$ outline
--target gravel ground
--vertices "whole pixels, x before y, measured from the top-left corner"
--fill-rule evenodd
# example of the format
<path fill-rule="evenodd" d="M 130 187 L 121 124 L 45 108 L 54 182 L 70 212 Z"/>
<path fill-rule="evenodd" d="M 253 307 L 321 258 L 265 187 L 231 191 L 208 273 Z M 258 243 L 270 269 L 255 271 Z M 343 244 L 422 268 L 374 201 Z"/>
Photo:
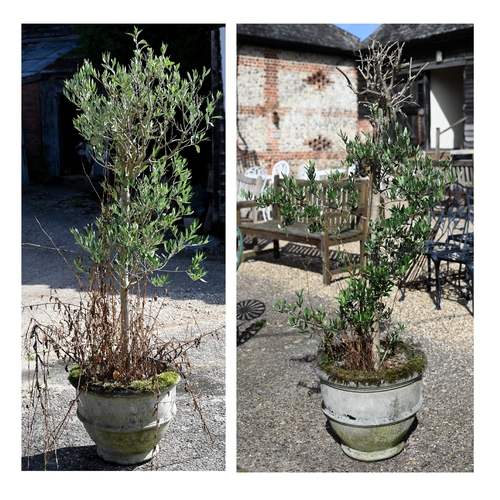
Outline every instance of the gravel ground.
<path fill-rule="evenodd" d="M 270 253 L 243 262 L 237 273 L 238 327 L 237 370 L 237 467 L 239 472 L 474 472 L 473 318 L 470 302 L 465 301 L 451 282 L 445 286 L 441 312 L 436 310 L 433 301 L 433 294 L 417 288 L 408 290 L 404 302 L 395 301 L 394 319 L 406 325 L 403 338 L 424 349 L 428 357 L 428 368 L 424 377 L 424 403 L 417 415 L 417 421 L 401 453 L 392 459 L 369 463 L 355 461 L 343 453 L 321 410 L 319 382 L 313 371 L 313 362 L 316 351 L 316 340 L 289 327 L 284 317 L 272 308 L 277 299 L 293 300 L 295 291 L 304 288 L 314 303 L 321 302 L 326 308 L 334 305 L 331 295 L 343 280 L 338 280 L 329 287 L 323 287 L 319 258 L 314 258 L 306 248 L 281 241 L 282 257 L 276 261 Z"/>
<path fill-rule="evenodd" d="M 193 368 L 193 384 L 213 441 L 203 429 L 200 419 L 182 383 L 177 387 L 177 413 L 164 439 L 160 442 L 157 456 L 148 463 L 137 466 L 119 466 L 106 463 L 97 456 L 95 447 L 78 419 L 74 408 L 70 411 L 71 417 L 58 438 L 58 452 L 49 456 L 46 466 L 47 470 L 115 470 L 222 471 L 226 469 L 225 324 L 225 259 L 223 245 L 214 238 L 214 244 L 206 248 L 207 259 L 204 266 L 208 272 L 205 283 L 192 281 L 183 274 L 169 286 L 165 309 L 161 318 L 164 333 L 181 337 L 194 332 L 218 331 L 216 336 L 208 337 L 190 357 Z M 58 185 L 23 187 L 22 236 L 23 240 L 22 261 L 22 305 L 28 306 L 45 301 L 48 294 L 56 292 L 62 301 L 77 301 L 79 296 L 72 270 L 63 264 L 60 254 L 50 249 L 52 239 L 69 261 L 73 261 L 73 252 L 78 250 L 67 227 L 82 227 L 93 220 L 98 210 L 98 205 L 87 182 L 77 177 Z M 34 369 L 33 364 L 22 352 L 22 470 L 40 470 L 44 468 L 43 444 L 45 437 L 43 418 L 29 405 L 28 388 L 29 373 Z M 50 370 L 51 392 L 50 402 L 55 422 L 61 421 L 75 395 L 67 380 L 67 374 L 61 364 L 54 363 Z M 49 314 L 45 309 L 34 310 L 24 306 L 21 332 L 23 337 L 32 316 L 42 317 Z M 172 263 L 182 269 L 190 259 L 186 251 Z M 29 424 L 33 431 L 30 435 L 27 431 Z"/>
<path fill-rule="evenodd" d="M 237 346 L 236 443 L 232 448 L 233 436 L 225 436 L 226 418 L 225 382 L 235 374 L 225 374 L 225 274 L 224 255 L 220 248 L 208 249 L 207 268 L 209 272 L 206 285 L 180 279 L 169 289 L 166 322 L 174 318 L 178 326 L 170 330 L 178 336 L 192 328 L 209 329 L 221 328 L 218 338 L 209 339 L 193 357 L 194 379 L 203 390 L 202 403 L 206 419 L 214 438 L 213 446 L 202 429 L 199 419 L 182 388 L 178 390 L 178 412 L 155 460 L 141 466 L 123 467 L 107 464 L 97 457 L 95 449 L 77 418 L 73 417 L 59 439 L 57 457 L 50 457 L 46 468 L 64 470 L 128 470 L 223 471 L 226 467 L 226 437 L 228 441 L 228 464 L 235 458 L 238 472 L 475 472 L 473 371 L 474 319 L 471 313 L 471 303 L 464 300 L 452 283 L 446 284 L 441 311 L 435 311 L 433 296 L 422 289 L 409 289 L 404 302 L 395 302 L 395 319 L 406 323 L 405 338 L 425 349 L 430 364 L 424 378 L 424 404 L 418 414 L 418 421 L 400 455 L 389 460 L 372 463 L 357 462 L 344 455 L 322 412 L 319 384 L 312 370 L 317 341 L 288 327 L 285 318 L 272 308 L 278 298 L 293 299 L 294 291 L 304 287 L 311 299 L 318 299 L 327 307 L 333 305 L 332 294 L 341 281 L 323 287 L 318 259 L 302 247 L 282 242 L 282 259 L 274 260 L 271 253 L 243 262 L 237 273 Z M 35 304 L 55 288 L 62 299 L 74 300 L 78 296 L 72 271 L 61 265 L 60 256 L 42 247 L 51 245 L 34 218 L 35 214 L 59 247 L 68 252 L 77 250 L 67 230 L 68 226 L 83 227 L 96 213 L 96 204 L 80 185 L 30 186 L 23 194 L 23 242 L 42 246 L 23 246 L 22 300 L 24 305 Z M 51 403 L 57 418 L 65 411 L 73 395 L 62 366 L 55 364 L 51 372 L 53 384 Z M 37 419 L 29 453 L 23 444 L 23 469 L 38 470 L 44 467 L 41 449 L 43 437 L 42 422 Z M 22 356 L 23 372 L 22 408 L 23 438 L 31 415 L 27 405 L 26 378 L 30 367 L 27 359 Z M 304 476 L 288 476 L 280 485 L 301 488 L 295 478 Z M 29 314 L 42 314 L 25 310 L 22 319 L 22 335 L 28 326 Z M 241 481 L 252 476 L 238 475 Z"/>

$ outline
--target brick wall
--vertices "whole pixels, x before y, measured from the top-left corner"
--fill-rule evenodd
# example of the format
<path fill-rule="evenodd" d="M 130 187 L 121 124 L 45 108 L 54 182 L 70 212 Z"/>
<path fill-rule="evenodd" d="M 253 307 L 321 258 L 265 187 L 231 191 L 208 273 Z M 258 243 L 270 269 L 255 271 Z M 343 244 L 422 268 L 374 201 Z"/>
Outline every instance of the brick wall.
<path fill-rule="evenodd" d="M 316 162 L 317 168 L 328 168 L 339 166 L 344 155 L 342 144 L 338 134 L 341 130 L 351 137 L 358 132 L 358 108 L 356 95 L 347 87 L 345 79 L 336 69 L 337 65 L 346 73 L 355 86 L 357 77 L 354 60 L 331 55 L 321 55 L 247 46 L 241 46 L 238 50 L 237 96 L 238 100 L 238 126 L 237 145 L 240 150 L 247 149 L 256 153 L 258 163 L 270 172 L 274 163 L 280 160 L 287 160 L 293 171 L 310 159 Z"/>
<path fill-rule="evenodd" d="M 30 166 L 38 166 L 43 162 L 42 153 L 41 120 L 40 115 L 39 84 L 35 82 L 33 83 L 27 83 L 22 85 L 22 131 L 27 164 Z"/>

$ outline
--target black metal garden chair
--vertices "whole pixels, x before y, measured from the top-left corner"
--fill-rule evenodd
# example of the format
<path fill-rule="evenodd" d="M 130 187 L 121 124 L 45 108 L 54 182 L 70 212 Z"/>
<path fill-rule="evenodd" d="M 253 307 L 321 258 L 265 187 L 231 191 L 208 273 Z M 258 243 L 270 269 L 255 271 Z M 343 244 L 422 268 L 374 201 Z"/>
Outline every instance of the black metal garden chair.
<path fill-rule="evenodd" d="M 474 259 L 474 204 L 473 187 L 465 186 L 459 183 L 448 186 L 446 198 L 436 205 L 431 212 L 432 232 L 424 247 L 424 252 L 414 263 L 403 280 L 401 302 L 405 297 L 407 280 L 417 276 L 423 259 L 427 259 L 427 289 L 430 293 L 431 286 L 432 263 L 434 264 L 436 283 L 436 308 L 440 310 L 441 294 L 441 280 L 440 271 L 442 262 L 446 262 L 449 268 L 451 263 L 459 263 L 459 278 L 462 273 L 462 267 L 465 268 L 464 276 L 466 281 L 467 299 L 473 295 Z"/>
<path fill-rule="evenodd" d="M 427 258 L 427 288 L 430 292 L 431 284 L 431 262 L 434 266 L 436 283 L 436 294 L 435 298 L 436 308 L 440 310 L 441 292 L 441 284 L 440 267 L 442 262 L 453 263 L 459 263 L 459 278 L 460 278 L 463 266 L 467 290 L 467 298 L 473 297 L 474 251 L 474 201 L 473 188 L 456 183 L 449 186 L 447 198 L 433 209 L 431 216 L 434 222 L 432 235 L 424 247 Z"/>

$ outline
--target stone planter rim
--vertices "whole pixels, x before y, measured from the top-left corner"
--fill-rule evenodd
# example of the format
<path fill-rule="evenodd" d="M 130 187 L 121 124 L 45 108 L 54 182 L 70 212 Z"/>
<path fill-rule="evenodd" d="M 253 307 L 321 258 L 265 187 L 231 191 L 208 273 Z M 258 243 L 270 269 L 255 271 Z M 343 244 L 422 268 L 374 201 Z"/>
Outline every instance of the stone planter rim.
<path fill-rule="evenodd" d="M 180 383 L 181 377 L 177 371 L 169 368 L 167 371 L 176 373 L 177 377 L 176 383 L 160 389 L 158 388 L 150 390 L 140 390 L 125 386 L 120 386 L 104 385 L 100 383 L 95 383 L 89 382 L 88 384 L 83 381 L 79 385 L 74 383 L 73 382 L 69 376 L 68 378 L 70 384 L 77 390 L 85 393 L 89 392 L 98 395 L 109 397 L 118 397 L 123 398 L 128 397 L 133 398 L 137 398 L 142 395 L 148 397 L 154 395 L 163 394 L 170 391 Z"/>
<path fill-rule="evenodd" d="M 377 391 L 389 390 L 393 388 L 408 385 L 412 383 L 417 379 L 422 378 L 428 364 L 426 355 L 421 349 L 412 345 L 404 343 L 400 343 L 399 347 L 405 351 L 405 356 L 409 361 L 414 358 L 418 357 L 424 359 L 424 365 L 423 369 L 414 371 L 411 375 L 405 374 L 399 379 L 393 382 L 377 377 L 376 371 L 371 379 L 372 383 L 367 383 L 355 380 L 346 382 L 345 380 L 332 379 L 332 375 L 327 373 L 321 368 L 320 359 L 325 351 L 319 351 L 316 357 L 315 362 L 314 371 L 321 381 L 326 384 L 341 390 L 351 390 L 372 392 Z M 334 367 L 331 374 L 337 373 L 341 370 L 343 375 L 349 372 L 340 368 L 338 372 Z M 389 372 L 395 371 L 399 368 L 394 368 L 386 371 Z"/>

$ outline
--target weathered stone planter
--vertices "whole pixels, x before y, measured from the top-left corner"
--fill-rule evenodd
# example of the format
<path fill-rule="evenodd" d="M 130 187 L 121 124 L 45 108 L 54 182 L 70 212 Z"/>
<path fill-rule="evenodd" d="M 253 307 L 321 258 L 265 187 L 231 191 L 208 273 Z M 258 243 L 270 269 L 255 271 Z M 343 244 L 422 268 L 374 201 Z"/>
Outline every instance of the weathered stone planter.
<path fill-rule="evenodd" d="M 405 357 L 409 360 L 407 369 L 396 368 L 385 372 L 386 378 L 376 378 L 360 381 L 358 371 L 356 381 L 348 381 L 348 372 L 341 370 L 327 376 L 317 364 L 315 371 L 320 380 L 323 403 L 322 408 L 331 426 L 341 441 L 343 451 L 352 458 L 362 461 L 375 461 L 390 458 L 398 454 L 404 448 L 404 439 L 415 419 L 415 415 L 422 405 L 422 376 L 427 364 L 424 353 L 409 346 L 404 346 Z M 399 373 L 394 371 L 398 369 L 402 377 L 397 380 Z"/>
<path fill-rule="evenodd" d="M 165 434 L 176 412 L 176 386 L 174 385 L 155 394 L 151 392 L 144 392 L 136 393 L 124 390 L 113 391 L 108 393 L 100 391 L 82 391 L 79 395 L 77 415 L 87 431 L 92 440 L 96 443 L 98 455 L 106 461 L 123 465 L 130 464 L 138 464 L 152 459 L 156 452 L 156 446 Z"/>

